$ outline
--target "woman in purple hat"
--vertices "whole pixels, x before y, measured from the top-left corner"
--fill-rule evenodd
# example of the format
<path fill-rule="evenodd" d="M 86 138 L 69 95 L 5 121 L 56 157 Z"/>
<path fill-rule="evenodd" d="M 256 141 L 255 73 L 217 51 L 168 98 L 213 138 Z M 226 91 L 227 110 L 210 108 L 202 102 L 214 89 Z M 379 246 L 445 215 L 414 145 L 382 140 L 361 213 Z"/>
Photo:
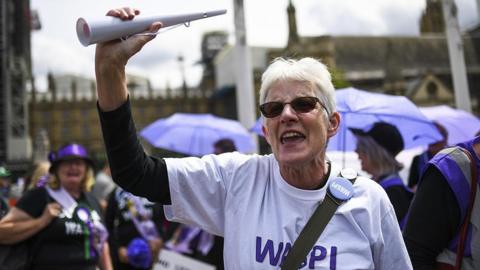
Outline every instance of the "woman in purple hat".
<path fill-rule="evenodd" d="M 69 144 L 50 154 L 49 159 L 51 163 L 48 183 L 42 187 L 38 187 L 27 192 L 0 222 L 0 244 L 13 244 L 28 240 L 31 252 L 30 253 L 29 269 L 73 269 L 94 270 L 99 268 L 104 269 L 112 269 L 108 245 L 106 241 L 108 235 L 100 217 L 101 209 L 95 198 L 88 193 L 94 181 L 93 174 L 93 162 L 88 156 L 85 148 L 78 144 Z"/>

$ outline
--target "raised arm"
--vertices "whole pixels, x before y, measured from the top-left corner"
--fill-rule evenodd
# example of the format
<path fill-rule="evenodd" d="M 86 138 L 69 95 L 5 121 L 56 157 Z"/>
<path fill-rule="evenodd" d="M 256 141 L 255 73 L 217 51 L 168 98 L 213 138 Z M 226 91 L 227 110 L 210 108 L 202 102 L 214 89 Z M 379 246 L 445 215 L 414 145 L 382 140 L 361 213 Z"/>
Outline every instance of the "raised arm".
<path fill-rule="evenodd" d="M 97 45 L 95 59 L 99 113 L 106 151 L 110 166 L 113 180 L 124 189 L 138 196 L 146 197 L 150 200 L 166 204 L 170 204 L 170 198 L 167 171 L 164 160 L 152 157 L 145 154 L 137 135 L 128 100 L 128 90 L 126 85 L 125 66 L 130 58 L 139 51 L 148 42 L 154 38 L 152 36 L 142 35 L 136 35 L 123 41 L 115 40 Z M 126 20 L 130 19 L 139 14 L 138 10 L 130 8 L 109 10 L 107 16 L 114 16 Z M 148 31 L 155 32 L 161 27 L 161 23 L 153 23 Z"/>
<path fill-rule="evenodd" d="M 104 43 L 97 44 L 95 56 L 95 67 L 98 98 L 98 102 L 99 106 L 102 111 L 111 111 L 119 107 L 128 100 L 128 91 L 126 83 L 125 67 L 129 59 L 143 48 L 145 44 L 152 40 L 156 36 L 141 35 L 137 35 L 122 41 L 117 40 Z M 131 8 L 112 9 L 106 14 L 109 16 L 117 17 L 123 20 L 130 20 L 141 13 L 139 10 Z M 148 31 L 155 32 L 161 27 L 161 22 L 156 22 L 151 25 Z"/>

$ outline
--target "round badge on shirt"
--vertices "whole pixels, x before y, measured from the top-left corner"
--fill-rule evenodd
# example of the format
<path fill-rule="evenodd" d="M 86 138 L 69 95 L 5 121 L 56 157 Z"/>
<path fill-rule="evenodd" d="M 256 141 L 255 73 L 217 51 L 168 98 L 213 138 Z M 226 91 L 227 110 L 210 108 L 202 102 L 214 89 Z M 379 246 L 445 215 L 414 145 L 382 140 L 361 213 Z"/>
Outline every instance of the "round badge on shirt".
<path fill-rule="evenodd" d="M 349 200 L 353 195 L 354 191 L 353 188 L 353 184 L 348 180 L 342 177 L 337 177 L 330 181 L 328 188 L 329 191 L 332 196 L 337 199 L 343 201 Z"/>
<path fill-rule="evenodd" d="M 87 223 L 89 221 L 90 215 L 90 214 L 89 210 L 83 207 L 78 207 L 77 210 L 76 216 L 77 214 L 77 216 L 82 222 Z"/>

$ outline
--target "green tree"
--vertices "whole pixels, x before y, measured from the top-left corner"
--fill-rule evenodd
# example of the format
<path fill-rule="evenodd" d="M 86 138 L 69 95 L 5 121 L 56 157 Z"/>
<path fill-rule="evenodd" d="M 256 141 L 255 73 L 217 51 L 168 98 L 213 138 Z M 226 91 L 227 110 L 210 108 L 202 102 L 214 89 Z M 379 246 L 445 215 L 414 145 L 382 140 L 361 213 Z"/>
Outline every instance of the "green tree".
<path fill-rule="evenodd" d="M 345 79 L 343 71 L 339 69 L 335 68 L 331 68 L 330 70 L 332 77 L 332 81 L 334 85 L 335 89 L 343 88 L 351 86 L 350 82 Z"/>

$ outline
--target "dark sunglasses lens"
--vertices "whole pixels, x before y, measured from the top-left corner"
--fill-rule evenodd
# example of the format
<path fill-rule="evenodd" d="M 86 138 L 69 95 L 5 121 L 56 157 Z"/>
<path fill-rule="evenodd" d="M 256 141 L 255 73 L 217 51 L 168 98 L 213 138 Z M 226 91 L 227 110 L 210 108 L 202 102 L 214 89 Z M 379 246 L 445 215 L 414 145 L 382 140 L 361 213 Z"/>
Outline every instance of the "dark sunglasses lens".
<path fill-rule="evenodd" d="M 317 99 L 316 99 L 312 97 L 300 97 L 302 98 L 297 98 L 292 101 L 291 104 L 291 105 L 295 111 L 303 113 L 309 112 L 315 108 L 316 107 Z"/>
<path fill-rule="evenodd" d="M 284 105 L 282 103 L 278 102 L 269 102 L 260 106 L 260 109 L 262 113 L 265 117 L 270 118 L 277 116 L 282 113 Z"/>

